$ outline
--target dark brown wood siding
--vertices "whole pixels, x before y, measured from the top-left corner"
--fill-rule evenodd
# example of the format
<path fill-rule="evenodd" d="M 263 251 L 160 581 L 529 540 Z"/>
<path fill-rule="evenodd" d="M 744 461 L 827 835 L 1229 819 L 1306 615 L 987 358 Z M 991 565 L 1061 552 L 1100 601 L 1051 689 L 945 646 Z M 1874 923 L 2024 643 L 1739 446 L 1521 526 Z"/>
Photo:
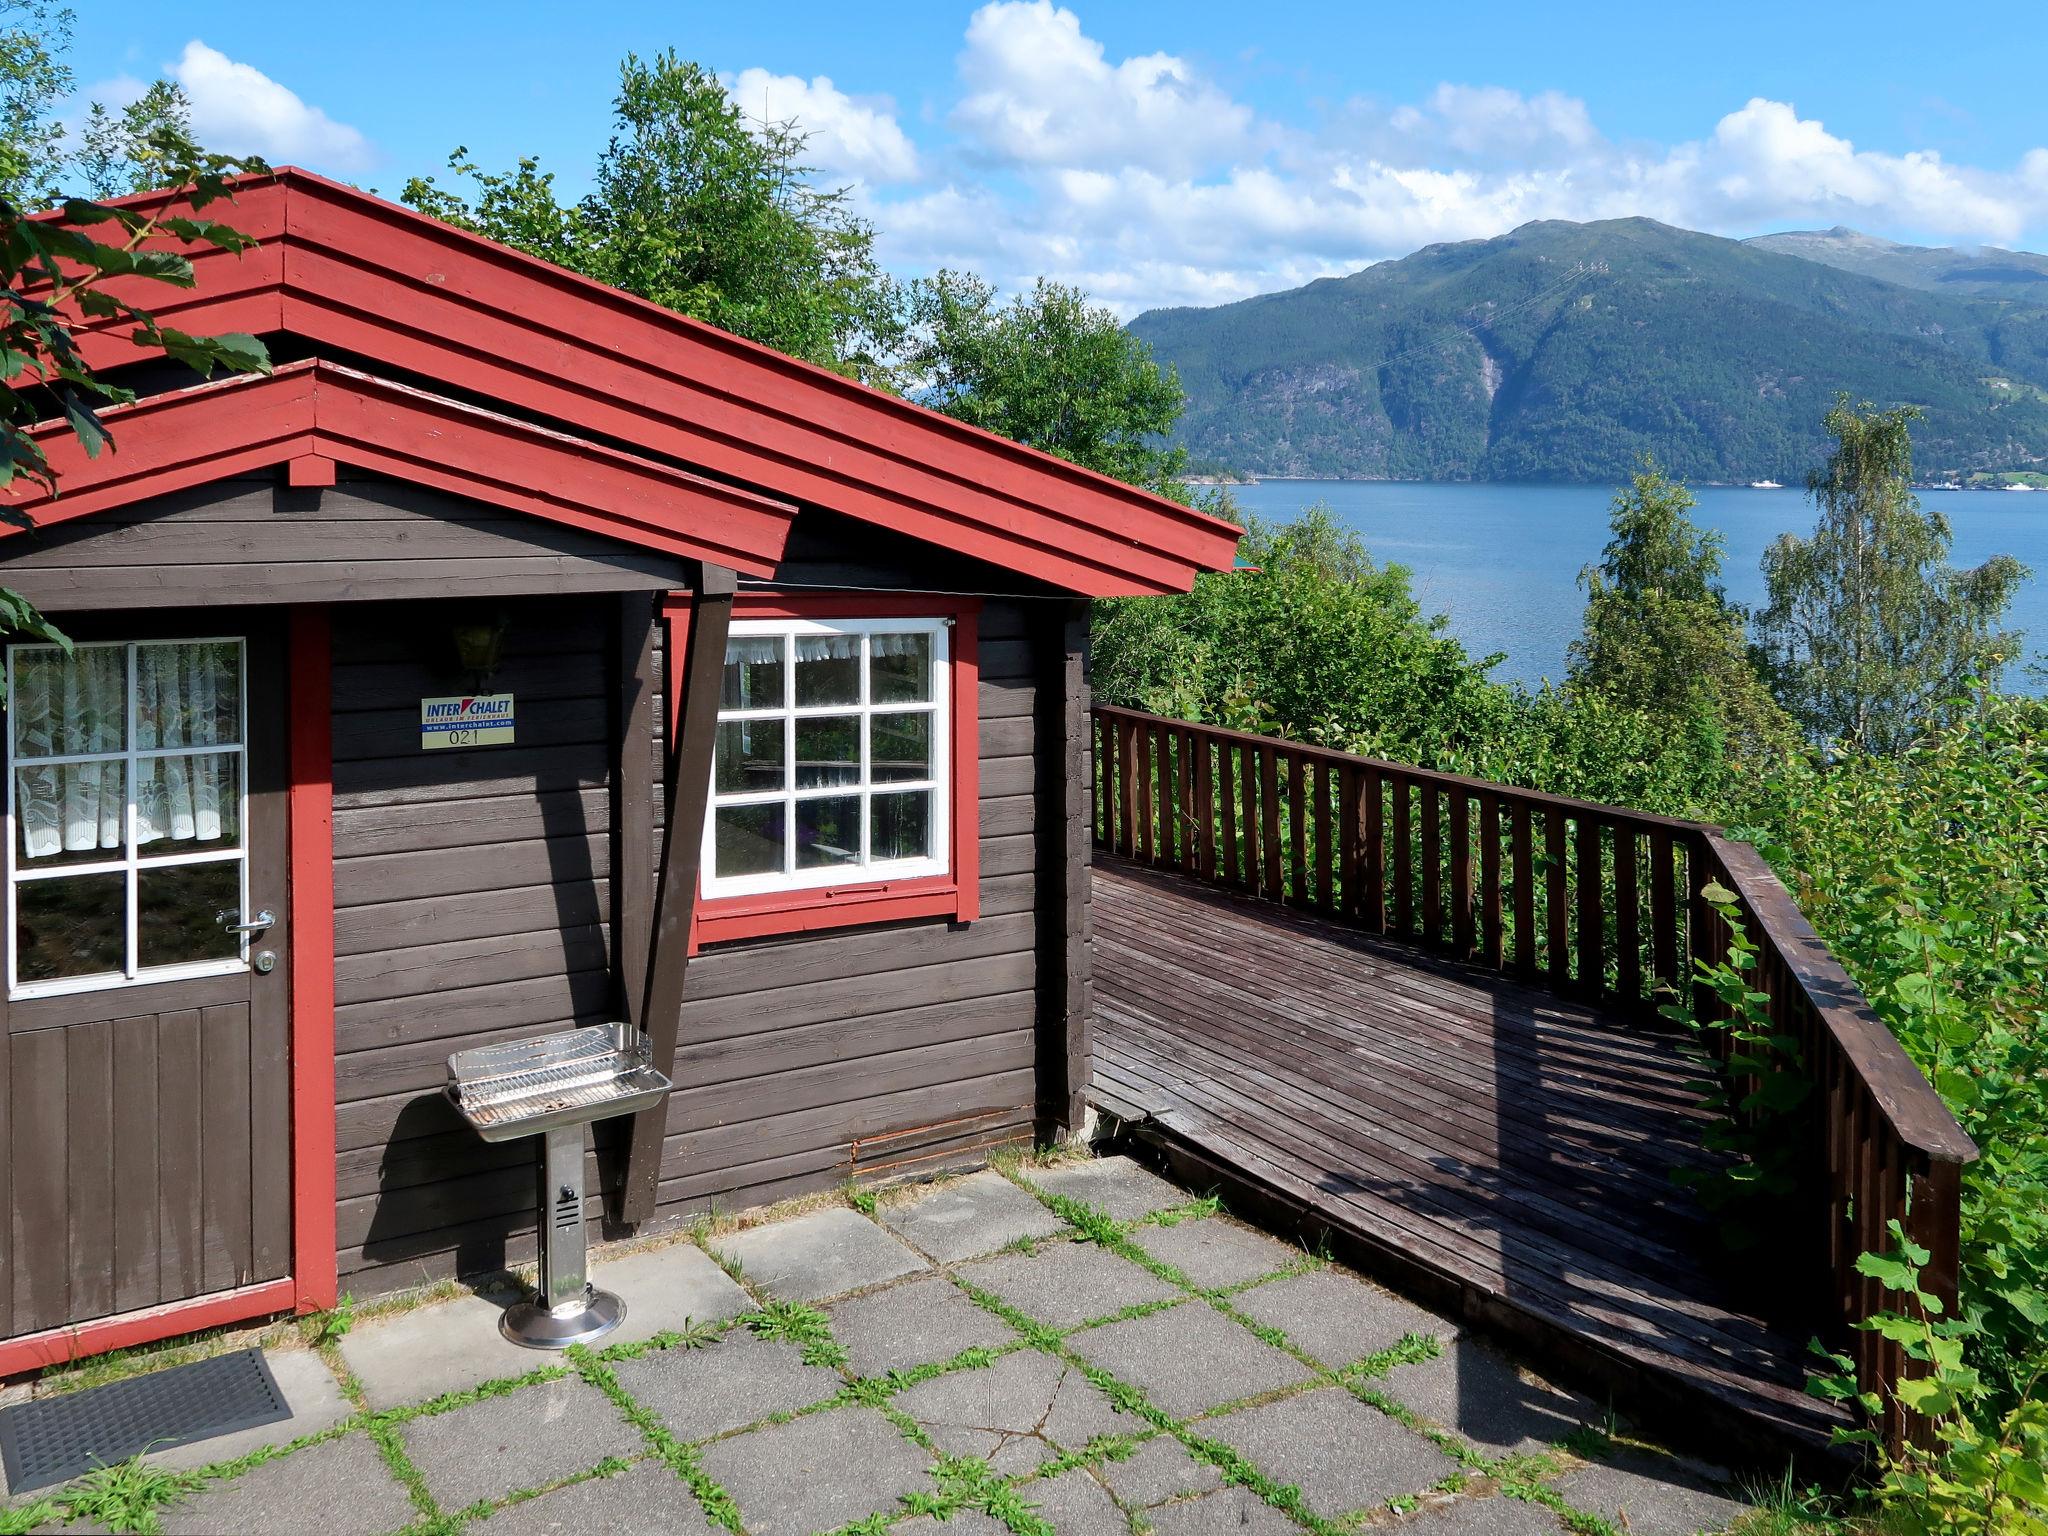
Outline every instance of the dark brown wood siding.
<path fill-rule="evenodd" d="M 995 599 L 986 604 L 979 623 L 981 917 L 970 925 L 931 920 L 708 946 L 690 963 L 659 1193 L 660 1216 L 674 1217 L 707 1207 L 740 1208 L 836 1185 L 852 1174 L 942 1165 L 1031 1134 L 1035 1111 L 1039 878 L 1034 753 L 1042 648 L 1059 635 L 1059 604 Z"/>
<path fill-rule="evenodd" d="M 444 639 L 411 608 L 372 606 L 337 613 L 335 689 L 339 1249 L 344 1282 L 362 1294 L 453 1272 L 473 1273 L 532 1255 L 531 1145 L 485 1146 L 457 1124 L 440 1097 L 447 1052 L 467 1045 L 617 1016 L 609 931 L 614 853 L 607 730 L 621 708 L 615 601 L 575 599 L 514 604 L 496 689 L 518 695 L 519 748 L 421 754 L 394 732 L 401 714 L 416 727 L 418 695 L 448 681 L 425 660 Z M 690 966 L 656 1224 L 711 1206 L 740 1208 L 838 1184 L 852 1171 L 941 1166 L 1030 1135 L 1037 1110 L 1041 845 L 1036 792 L 1041 681 L 1063 645 L 1064 604 L 992 600 L 980 617 L 980 805 L 982 917 L 970 925 L 931 920 L 707 947 Z M 644 771 L 657 784 L 662 746 L 658 732 Z M 1042 887 L 1064 907 L 1066 883 Z M 652 848 L 636 878 L 651 881 Z"/>
<path fill-rule="evenodd" d="M 447 610 L 423 605 L 362 605 L 336 611 L 333 680 L 338 1250 L 342 1277 L 373 1268 L 372 1290 L 433 1274 L 487 1269 L 530 1251 L 534 1204 L 531 1143 L 486 1146 L 460 1125 L 440 1097 L 448 1053 L 471 1045 L 616 1017 L 609 934 L 615 598 L 538 598 L 507 601 L 502 660 L 488 687 L 515 695 L 518 742 L 512 747 L 422 751 L 418 742 L 419 699 L 473 686 L 453 664 Z"/>
<path fill-rule="evenodd" d="M 46 609 L 194 607 L 257 603 L 338 602 L 413 597 L 443 601 L 453 593 L 586 592 L 673 587 L 680 582 L 684 563 L 594 534 L 387 479 L 350 479 L 326 489 L 293 489 L 272 476 L 220 482 L 56 527 L 30 539 L 10 540 L 0 562 L 9 583 Z"/>

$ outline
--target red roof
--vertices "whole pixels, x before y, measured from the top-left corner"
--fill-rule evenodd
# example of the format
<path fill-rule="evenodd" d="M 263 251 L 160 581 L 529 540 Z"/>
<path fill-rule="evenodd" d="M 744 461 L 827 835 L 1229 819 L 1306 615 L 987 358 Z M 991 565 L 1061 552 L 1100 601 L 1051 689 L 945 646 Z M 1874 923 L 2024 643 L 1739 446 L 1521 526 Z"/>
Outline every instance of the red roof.
<path fill-rule="evenodd" d="M 133 291 L 165 324 L 194 332 L 285 333 L 562 427 L 569 436 L 524 430 L 641 476 L 669 461 L 711 471 L 785 500 L 825 507 L 1092 596 L 1186 591 L 1198 571 L 1230 569 L 1240 531 L 1227 523 L 737 337 L 417 213 L 303 171 L 288 169 L 239 183 L 233 208 L 209 210 L 261 243 L 243 255 L 195 251 L 195 289 Z M 765 517 L 731 520 L 718 537 L 761 539 L 713 558 L 750 569 L 779 560 L 782 544 Z M 689 523 L 657 514 L 651 524 L 626 514 L 612 533 L 667 549 L 693 536 Z M 133 360 L 125 328 L 102 327 L 81 342 L 95 368 Z M 357 390 L 398 390 L 360 373 L 327 370 Z M 410 390 L 414 408 L 461 411 L 450 402 Z M 360 464 L 371 446 L 360 434 L 338 457 Z M 709 482 L 694 480 L 692 517 L 702 510 Z M 86 483 L 67 472 L 63 506 Z M 479 411 L 506 432 L 520 424 Z M 639 451 L 601 450 L 588 437 Z M 146 402 L 121 413 L 141 423 Z M 130 443 L 114 417 L 123 455 Z"/>
<path fill-rule="evenodd" d="M 308 458 L 330 460 L 584 529 L 689 559 L 704 559 L 756 575 L 773 574 L 797 507 L 604 446 L 319 360 L 281 366 L 272 376 L 245 375 L 149 397 L 102 413 L 119 446 L 92 459 L 62 422 L 44 422 L 33 429 L 59 478 L 62 495 L 53 499 L 18 480 L 15 497 L 44 527 L 169 492 Z"/>

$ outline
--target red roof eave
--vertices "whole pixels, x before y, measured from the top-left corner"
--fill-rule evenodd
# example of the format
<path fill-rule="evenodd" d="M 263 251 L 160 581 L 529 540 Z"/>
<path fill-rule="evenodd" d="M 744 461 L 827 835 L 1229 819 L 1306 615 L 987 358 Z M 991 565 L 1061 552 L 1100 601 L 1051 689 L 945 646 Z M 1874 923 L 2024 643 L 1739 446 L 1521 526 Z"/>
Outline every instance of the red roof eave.
<path fill-rule="evenodd" d="M 315 456 L 610 537 L 683 559 L 711 561 L 753 575 L 770 576 L 781 562 L 796 506 L 705 479 L 650 460 L 323 361 L 311 360 L 286 365 L 271 375 L 246 375 L 158 395 L 102 412 L 117 447 L 91 458 L 63 421 L 44 422 L 32 429 L 58 477 L 60 496 L 19 477 L 1 498 L 45 528 L 142 499 Z M 0 526 L 0 538 L 21 530 Z"/>
<path fill-rule="evenodd" d="M 299 170 L 244 181 L 223 217 L 263 243 L 241 257 L 198 252 L 195 290 L 149 298 L 161 318 L 189 330 L 280 330 L 554 420 L 914 536 L 1090 596 L 1185 590 L 1199 571 L 1229 569 L 1240 533 L 1233 525 L 776 352 L 424 216 Z M 131 356 L 123 334 L 90 335 L 86 354 L 97 367 Z"/>

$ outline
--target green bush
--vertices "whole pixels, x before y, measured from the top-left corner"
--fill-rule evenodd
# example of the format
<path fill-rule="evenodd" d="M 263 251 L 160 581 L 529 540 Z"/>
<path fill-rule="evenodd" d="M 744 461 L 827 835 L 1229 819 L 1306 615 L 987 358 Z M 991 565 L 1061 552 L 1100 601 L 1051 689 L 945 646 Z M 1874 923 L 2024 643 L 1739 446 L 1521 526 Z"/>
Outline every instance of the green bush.
<path fill-rule="evenodd" d="M 1961 1289 L 1964 1307 L 1981 1325 L 1970 1352 L 2002 1414 L 2048 1366 L 2048 701 L 1984 693 L 1956 724 L 1926 737 L 1897 759 L 1861 755 L 1790 762 L 1773 785 L 1769 823 L 1755 838 L 1825 940 L 1982 1150 L 1963 1178 Z"/>

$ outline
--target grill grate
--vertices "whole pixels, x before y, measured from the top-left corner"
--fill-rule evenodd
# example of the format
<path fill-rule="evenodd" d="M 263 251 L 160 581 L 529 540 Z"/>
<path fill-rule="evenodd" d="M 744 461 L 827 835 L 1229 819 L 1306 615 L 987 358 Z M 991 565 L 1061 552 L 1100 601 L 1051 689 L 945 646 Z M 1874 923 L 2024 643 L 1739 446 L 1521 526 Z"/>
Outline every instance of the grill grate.
<path fill-rule="evenodd" d="M 541 1133 L 564 1125 L 633 1112 L 659 1102 L 668 1092 L 669 1079 L 651 1066 L 643 1041 L 629 1039 L 624 1026 L 590 1026 L 536 1038 L 458 1052 L 449 1058 L 448 1096 L 473 1129 L 490 1141 Z"/>
<path fill-rule="evenodd" d="M 116 1464 L 146 1450 L 162 1450 L 291 1418 L 291 1412 L 260 1349 L 249 1349 L 60 1396 L 35 1400 L 0 1410 L 0 1449 L 10 1492 L 16 1495 L 50 1487 L 102 1466 Z"/>
<path fill-rule="evenodd" d="M 542 1115 L 589 1108 L 634 1097 L 652 1085 L 636 1072 L 621 1076 L 608 1071 L 598 1075 L 590 1075 L 559 1087 L 544 1084 L 478 1102 L 464 1096 L 465 1112 L 473 1124 L 479 1127 L 526 1121 Z"/>

